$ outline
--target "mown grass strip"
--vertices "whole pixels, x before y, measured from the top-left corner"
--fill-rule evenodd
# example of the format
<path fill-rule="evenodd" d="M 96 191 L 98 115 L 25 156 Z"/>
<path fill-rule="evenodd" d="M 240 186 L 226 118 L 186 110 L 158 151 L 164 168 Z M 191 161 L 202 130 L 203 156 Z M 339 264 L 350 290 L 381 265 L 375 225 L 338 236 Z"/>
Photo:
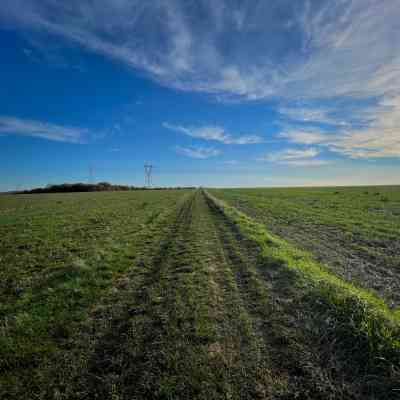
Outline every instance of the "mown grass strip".
<path fill-rule="evenodd" d="M 56 394 L 58 399 L 109 398 L 154 398 L 243 399 L 264 398 L 261 393 L 269 391 L 271 387 L 281 385 L 281 380 L 272 378 L 267 370 L 248 316 L 241 305 L 232 275 L 212 237 L 216 235 L 215 228 L 202 195 L 195 194 L 183 201 L 166 228 L 161 240 L 152 248 L 154 256 L 142 263 L 140 278 L 137 270 L 131 270 L 126 278 L 125 286 L 115 293 L 100 309 L 88 330 L 77 337 L 72 349 L 54 360 L 38 386 L 38 398 L 50 398 Z"/>
<path fill-rule="evenodd" d="M 391 311 L 384 302 L 372 292 L 357 287 L 332 274 L 312 258 L 311 254 L 298 249 L 268 232 L 265 227 L 231 206 L 207 193 L 206 194 L 230 221 L 235 224 L 243 236 L 257 243 L 260 247 L 260 255 L 265 261 L 264 265 L 273 264 L 297 272 L 298 280 L 302 281 L 302 285 L 307 287 L 308 295 L 317 306 L 316 311 L 320 313 L 330 331 L 334 333 L 336 339 L 352 350 L 359 363 L 364 363 L 363 369 L 386 378 L 394 386 L 395 379 L 400 377 L 400 320 L 399 312 Z"/>

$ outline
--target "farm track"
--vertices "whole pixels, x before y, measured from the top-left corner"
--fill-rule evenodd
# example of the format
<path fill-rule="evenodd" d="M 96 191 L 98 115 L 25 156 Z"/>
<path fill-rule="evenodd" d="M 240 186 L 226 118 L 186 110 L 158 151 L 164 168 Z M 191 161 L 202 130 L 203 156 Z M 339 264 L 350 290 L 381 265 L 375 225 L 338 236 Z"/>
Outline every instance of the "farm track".
<path fill-rule="evenodd" d="M 136 282 L 128 283 L 113 304 L 94 319 L 92 329 L 77 353 L 81 353 L 85 347 L 89 349 L 83 357 L 85 361 L 65 379 L 65 370 L 71 362 L 64 362 L 49 380 L 56 382 L 42 397 L 49 398 L 56 393 L 63 398 L 173 398 L 225 399 L 268 398 L 286 386 L 283 377 L 272 375 L 268 367 L 264 343 L 254 329 L 254 325 L 238 289 L 233 273 L 226 261 L 222 247 L 217 246 L 218 236 L 213 217 L 202 193 L 197 192 L 180 209 L 167 237 L 145 272 L 140 284 Z"/>
<path fill-rule="evenodd" d="M 379 398 L 372 395 L 362 397 L 359 384 L 353 381 L 352 374 L 343 361 L 350 354 L 341 354 L 318 329 L 318 316 L 312 317 L 301 287 L 296 286 L 296 275 L 277 264 L 261 262 L 257 244 L 241 236 L 238 230 L 203 191 L 197 191 L 180 205 L 173 220 L 152 257 L 139 262 L 117 285 L 113 295 L 97 307 L 87 325 L 49 365 L 46 372 L 38 377 L 38 390 L 34 397 L 27 393 L 26 398 L 55 399 L 334 399 Z"/>

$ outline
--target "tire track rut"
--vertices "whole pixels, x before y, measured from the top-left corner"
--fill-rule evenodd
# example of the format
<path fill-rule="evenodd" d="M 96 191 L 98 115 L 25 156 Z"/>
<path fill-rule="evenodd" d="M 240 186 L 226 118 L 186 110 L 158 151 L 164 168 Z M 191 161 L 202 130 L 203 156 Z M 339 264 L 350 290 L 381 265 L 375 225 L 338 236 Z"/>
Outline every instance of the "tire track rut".
<path fill-rule="evenodd" d="M 151 264 L 143 266 L 146 270 L 139 282 L 128 282 L 127 287 L 116 299 L 116 304 L 109 307 L 99 318 L 87 340 L 92 345 L 79 374 L 75 374 L 75 382 L 67 382 L 72 389 L 68 393 L 57 387 L 58 398 L 97 399 L 268 399 L 274 393 L 283 392 L 286 385 L 284 378 L 271 374 L 264 344 L 255 330 L 236 283 L 235 278 L 219 243 L 213 217 L 202 193 L 198 191 L 183 204 Z M 129 278 L 134 281 L 134 275 Z"/>

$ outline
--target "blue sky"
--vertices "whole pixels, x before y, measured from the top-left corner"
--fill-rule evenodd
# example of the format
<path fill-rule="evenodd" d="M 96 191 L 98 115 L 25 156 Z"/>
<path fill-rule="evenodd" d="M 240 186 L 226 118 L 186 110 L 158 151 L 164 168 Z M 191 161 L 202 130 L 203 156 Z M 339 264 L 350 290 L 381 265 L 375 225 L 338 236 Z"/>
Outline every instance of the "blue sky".
<path fill-rule="evenodd" d="M 53 0 L 3 0 L 0 12 L 0 191 L 62 182 L 89 181 L 91 168 L 96 181 L 143 185 L 143 165 L 146 160 L 155 165 L 154 180 L 155 185 L 268 186 L 382 184 L 400 184 L 400 8 L 397 0 L 273 0 L 269 1 L 185 0 L 154 1 L 110 0 L 61 2 Z"/>

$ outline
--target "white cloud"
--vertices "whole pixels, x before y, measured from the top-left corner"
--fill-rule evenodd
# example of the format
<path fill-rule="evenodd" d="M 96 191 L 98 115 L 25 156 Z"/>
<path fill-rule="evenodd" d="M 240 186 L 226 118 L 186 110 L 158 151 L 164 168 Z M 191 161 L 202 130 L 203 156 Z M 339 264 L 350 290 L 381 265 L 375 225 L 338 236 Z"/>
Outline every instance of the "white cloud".
<path fill-rule="evenodd" d="M 331 114 L 333 110 L 329 108 L 303 107 L 297 107 L 293 108 L 285 107 L 281 107 L 279 110 L 280 114 L 294 121 L 298 121 L 308 123 L 321 123 L 325 124 L 334 125 L 345 126 L 350 123 L 347 121 L 343 121 Z"/>
<path fill-rule="evenodd" d="M 263 143 L 264 141 L 262 137 L 257 135 L 248 135 L 234 136 L 226 132 L 224 128 L 217 126 L 188 127 L 177 125 L 171 124 L 164 122 L 163 127 L 174 131 L 179 132 L 191 137 L 207 140 L 213 141 L 217 141 L 226 144 L 234 144 L 239 145 L 252 144 Z"/>
<path fill-rule="evenodd" d="M 318 144 L 322 144 L 329 140 L 326 133 L 320 131 L 322 130 L 310 128 L 306 129 L 298 128 L 300 129 L 291 128 L 285 130 L 278 135 L 278 136 L 286 139 L 291 142 L 299 144 L 311 145 Z"/>
<path fill-rule="evenodd" d="M 343 127 L 333 134 L 326 131 L 322 128 L 309 127 L 307 128 L 297 128 L 295 127 L 287 128 L 278 135 L 293 143 L 299 144 L 324 146 L 333 151 L 352 158 L 400 158 L 400 96 L 393 97 L 385 97 L 376 105 L 371 109 L 363 110 L 364 117 L 368 122 L 367 126 L 357 127 Z"/>
<path fill-rule="evenodd" d="M 314 148 L 310 148 L 306 149 L 287 149 L 274 153 L 268 154 L 265 159 L 269 161 L 287 161 L 292 160 L 312 158 L 318 155 L 319 151 Z"/>
<path fill-rule="evenodd" d="M 205 159 L 217 156 L 221 154 L 221 153 L 218 149 L 212 148 L 201 147 L 193 146 L 187 147 L 175 146 L 175 151 L 179 154 L 192 158 L 199 159 Z"/>
<path fill-rule="evenodd" d="M 353 94 L 370 96 L 384 93 L 399 85 L 400 42 L 392 39 L 399 34 L 400 9 L 396 0 L 354 0 L 350 2 L 341 0 L 327 0 L 296 2 L 275 2 L 273 6 L 262 2 L 233 4 L 227 0 L 220 1 L 206 0 L 196 3 L 180 0 L 143 2 L 139 0 L 98 1 L 89 3 L 76 0 L 55 7 L 53 0 L 5 0 L 0 15 L 5 22 L 62 36 L 87 48 L 144 71 L 163 84 L 181 89 L 242 96 L 251 99 L 271 96 L 296 97 L 318 97 Z"/>
<path fill-rule="evenodd" d="M 289 118 L 307 122 L 321 122 L 341 127 L 341 138 L 331 148 L 351 157 L 391 157 L 399 155 L 398 130 L 391 122 L 396 121 L 400 112 L 400 49 L 400 9 L 398 0 L 321 0 L 258 2 L 239 2 L 204 0 L 198 2 L 181 0 L 161 1 L 122 0 L 89 2 L 73 0 L 55 5 L 54 0 L 3 0 L 0 17 L 2 23 L 33 31 L 46 32 L 76 43 L 85 48 L 116 60 L 144 73 L 161 84 L 177 89 L 210 93 L 222 99 L 237 98 L 245 100 L 280 98 L 287 100 L 313 100 L 344 98 L 363 101 L 367 99 L 379 99 L 375 106 L 369 105 L 364 117 L 360 109 L 359 126 L 354 127 L 351 115 L 342 116 L 330 109 L 310 107 L 282 110 Z M 210 131 L 190 129 L 191 134 L 214 137 L 218 141 L 232 143 L 236 140 L 214 126 Z M 303 143 L 313 144 L 315 139 L 302 135 Z"/>
<path fill-rule="evenodd" d="M 312 121 L 319 120 L 317 121 L 326 120 L 326 114 L 325 110 L 301 108 L 291 108 L 283 107 L 279 109 L 280 113 L 291 119 L 303 121 Z"/>
<path fill-rule="evenodd" d="M 5 134 L 36 137 L 48 140 L 75 143 L 83 143 L 85 140 L 85 136 L 90 132 L 86 129 L 73 127 L 68 127 L 51 124 L 50 123 L 12 117 L 6 116 L 0 116 L 0 134 Z"/>
<path fill-rule="evenodd" d="M 271 162 L 290 166 L 307 167 L 312 167 L 326 165 L 331 163 L 329 160 L 315 159 L 320 153 L 319 149 L 314 148 L 298 149 L 289 148 L 273 153 L 268 153 L 262 157 L 258 158 L 257 161 L 266 162 Z"/>
<path fill-rule="evenodd" d="M 327 165 L 331 164 L 331 161 L 327 160 L 323 160 L 312 159 L 308 160 L 289 160 L 285 162 L 285 164 L 290 166 L 307 167 L 315 167 Z"/>
<path fill-rule="evenodd" d="M 376 118 L 367 129 L 344 132 L 340 139 L 331 144 L 332 149 L 339 152 L 354 158 L 373 158 L 400 157 L 400 96 L 390 98 L 385 98 L 379 105 L 376 110 Z"/>

